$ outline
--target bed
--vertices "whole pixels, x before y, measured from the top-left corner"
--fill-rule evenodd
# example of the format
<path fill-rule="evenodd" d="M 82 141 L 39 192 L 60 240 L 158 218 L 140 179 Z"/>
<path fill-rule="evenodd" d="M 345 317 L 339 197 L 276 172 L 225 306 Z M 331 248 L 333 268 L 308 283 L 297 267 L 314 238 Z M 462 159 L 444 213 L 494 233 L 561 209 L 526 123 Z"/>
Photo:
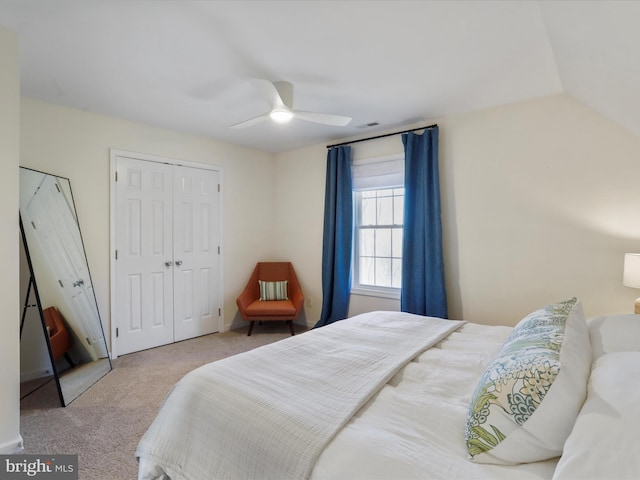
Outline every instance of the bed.
<path fill-rule="evenodd" d="M 136 450 L 140 479 L 366 479 L 607 479 L 640 477 L 640 461 L 634 453 L 640 417 L 635 408 L 640 402 L 640 316 L 618 315 L 585 320 L 579 300 L 574 298 L 543 307 L 521 320 L 516 327 L 492 326 L 393 312 L 370 312 L 200 367 L 188 374 L 172 388 Z"/>

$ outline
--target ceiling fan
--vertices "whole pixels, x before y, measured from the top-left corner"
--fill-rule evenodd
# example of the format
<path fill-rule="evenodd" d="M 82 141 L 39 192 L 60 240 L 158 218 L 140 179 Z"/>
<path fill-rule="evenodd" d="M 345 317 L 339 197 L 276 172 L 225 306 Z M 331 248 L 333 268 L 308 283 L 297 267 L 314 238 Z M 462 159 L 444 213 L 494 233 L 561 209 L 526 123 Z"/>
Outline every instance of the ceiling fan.
<path fill-rule="evenodd" d="M 295 118 L 321 124 L 336 126 L 345 126 L 351 121 L 351 117 L 298 110 L 293 109 L 293 85 L 285 81 L 270 82 L 266 81 L 261 81 L 257 84 L 261 94 L 268 102 L 271 106 L 271 110 L 261 115 L 231 126 L 231 128 L 243 128 L 251 126 L 270 118 L 279 123 L 285 123 Z"/>

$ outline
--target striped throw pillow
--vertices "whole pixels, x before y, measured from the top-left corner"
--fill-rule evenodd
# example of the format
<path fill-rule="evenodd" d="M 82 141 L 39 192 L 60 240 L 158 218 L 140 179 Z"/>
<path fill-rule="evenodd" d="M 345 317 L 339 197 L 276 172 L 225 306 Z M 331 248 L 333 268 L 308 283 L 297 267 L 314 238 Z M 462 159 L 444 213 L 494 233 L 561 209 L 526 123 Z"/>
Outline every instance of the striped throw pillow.
<path fill-rule="evenodd" d="M 271 282 L 259 280 L 260 292 L 260 301 L 288 300 L 287 292 L 288 282 L 287 280 L 281 281 L 275 281 Z"/>

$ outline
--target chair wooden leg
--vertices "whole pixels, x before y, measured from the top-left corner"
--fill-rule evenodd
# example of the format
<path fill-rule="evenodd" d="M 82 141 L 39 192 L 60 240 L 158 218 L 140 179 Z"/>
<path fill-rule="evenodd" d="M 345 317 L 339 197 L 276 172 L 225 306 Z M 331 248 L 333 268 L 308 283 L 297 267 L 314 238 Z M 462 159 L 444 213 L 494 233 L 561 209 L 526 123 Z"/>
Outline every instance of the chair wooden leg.
<path fill-rule="evenodd" d="M 251 335 L 254 325 L 255 322 L 254 321 L 250 321 L 250 323 L 247 336 L 251 336 Z"/>
<path fill-rule="evenodd" d="M 293 336 L 295 335 L 294 330 L 293 321 L 289 320 L 286 323 L 289 325 L 291 334 Z"/>

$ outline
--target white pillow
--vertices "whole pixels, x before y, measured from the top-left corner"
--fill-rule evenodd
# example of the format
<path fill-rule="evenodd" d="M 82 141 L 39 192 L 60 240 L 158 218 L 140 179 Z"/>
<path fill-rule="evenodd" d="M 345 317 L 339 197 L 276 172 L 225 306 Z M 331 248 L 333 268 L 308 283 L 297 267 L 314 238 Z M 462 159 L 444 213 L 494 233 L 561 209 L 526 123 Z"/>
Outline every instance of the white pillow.
<path fill-rule="evenodd" d="M 605 353 L 632 351 L 636 352 L 640 351 L 640 315 L 629 314 L 602 316 L 591 319 L 587 322 L 592 346 L 594 361 Z"/>
<path fill-rule="evenodd" d="M 640 378 L 640 352 L 620 352 L 603 355 L 594 363 L 589 383 L 587 399 L 576 421 L 573 431 L 565 443 L 564 450 L 555 471 L 553 480 L 580 479 L 640 479 L 640 389 L 638 385 Z"/>
<path fill-rule="evenodd" d="M 473 395 L 467 420 L 466 437 L 468 451 L 474 462 L 507 465 L 540 461 L 559 456 L 585 399 L 591 360 L 591 352 L 588 331 L 581 305 L 575 297 L 537 310 L 520 321 L 481 378 Z"/>

